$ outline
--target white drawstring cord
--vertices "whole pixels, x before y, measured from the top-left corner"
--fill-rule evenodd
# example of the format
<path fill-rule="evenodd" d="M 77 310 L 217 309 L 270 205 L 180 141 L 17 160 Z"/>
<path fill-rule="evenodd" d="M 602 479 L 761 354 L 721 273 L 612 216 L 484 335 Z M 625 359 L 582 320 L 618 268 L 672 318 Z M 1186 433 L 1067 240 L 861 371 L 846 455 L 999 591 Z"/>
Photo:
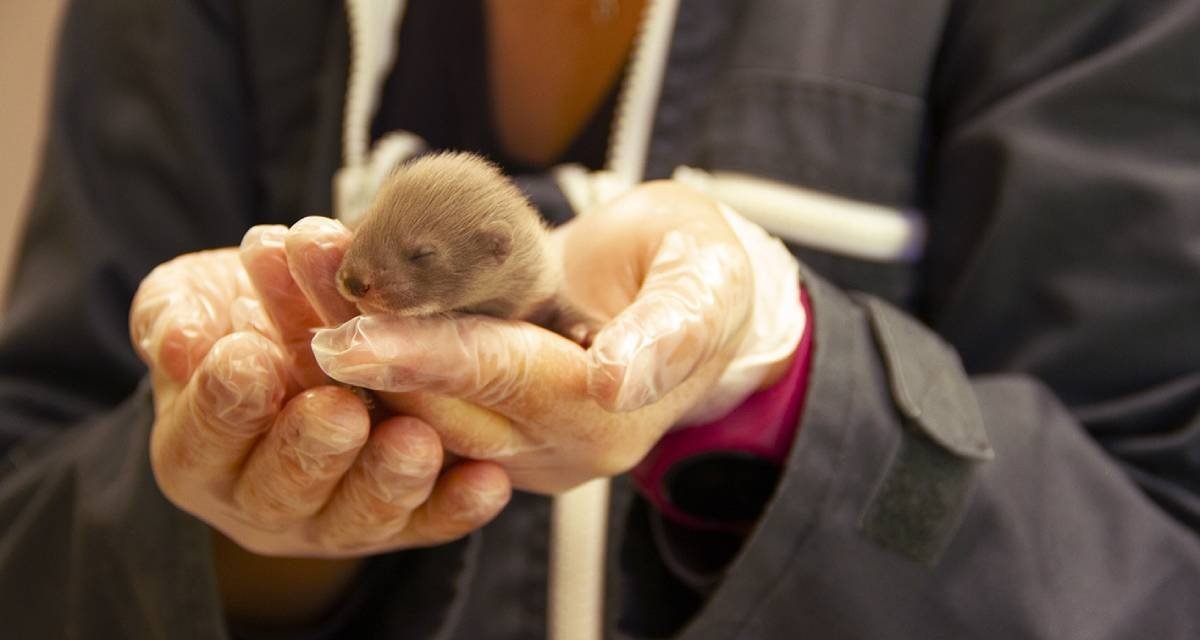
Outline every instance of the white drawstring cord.
<path fill-rule="evenodd" d="M 343 118 L 343 166 L 333 178 L 335 217 L 352 228 L 365 212 L 384 178 L 401 163 L 424 148 L 424 144 L 418 136 L 405 132 L 393 132 L 370 147 L 370 123 L 379 105 L 383 85 L 394 59 L 397 47 L 399 26 L 406 7 L 406 0 L 345 0 L 350 40 L 350 61 Z"/>

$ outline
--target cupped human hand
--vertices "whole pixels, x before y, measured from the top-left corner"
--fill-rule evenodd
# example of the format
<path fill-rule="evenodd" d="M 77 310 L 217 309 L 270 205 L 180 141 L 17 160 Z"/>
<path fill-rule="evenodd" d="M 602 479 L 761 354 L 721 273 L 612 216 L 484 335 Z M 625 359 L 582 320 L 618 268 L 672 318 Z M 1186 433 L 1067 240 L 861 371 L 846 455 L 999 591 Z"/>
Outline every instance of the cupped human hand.
<path fill-rule="evenodd" d="M 394 416 L 373 425 L 362 399 L 350 390 L 332 383 L 316 365 L 309 345 L 313 329 L 347 320 L 355 312 L 331 287 L 348 236 L 339 224 L 323 218 L 308 218 L 291 227 L 259 226 L 248 231 L 241 247 L 185 255 L 157 267 L 142 283 L 134 299 L 130 319 L 132 341 L 151 373 L 156 416 L 151 435 L 151 464 L 157 483 L 167 498 L 251 552 L 271 556 L 335 558 L 437 544 L 458 538 L 486 523 L 506 505 L 511 487 L 505 474 L 495 463 L 466 460 L 443 469 L 443 449 L 436 431 L 416 416 Z"/>
<path fill-rule="evenodd" d="M 438 432 L 447 451 L 469 458 L 497 462 L 507 471 L 516 488 L 553 494 L 596 477 L 615 475 L 634 466 L 660 438 L 714 384 L 736 352 L 750 314 L 753 283 L 746 254 L 714 202 L 696 191 L 671 183 L 649 183 L 555 231 L 554 239 L 563 261 L 568 292 L 577 303 L 608 320 L 588 350 L 546 330 L 524 323 L 477 316 L 426 318 L 359 316 L 336 328 L 319 331 L 312 342 L 320 368 L 342 382 L 387 392 L 380 397 L 395 410 L 421 418 Z"/>

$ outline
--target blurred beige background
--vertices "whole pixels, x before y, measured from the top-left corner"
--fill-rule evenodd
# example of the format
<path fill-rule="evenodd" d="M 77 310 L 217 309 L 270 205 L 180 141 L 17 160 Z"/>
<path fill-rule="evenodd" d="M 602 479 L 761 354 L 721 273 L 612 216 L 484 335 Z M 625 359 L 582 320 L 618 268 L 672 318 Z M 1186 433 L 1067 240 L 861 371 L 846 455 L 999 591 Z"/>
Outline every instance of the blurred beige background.
<path fill-rule="evenodd" d="M 36 171 L 44 129 L 44 117 L 50 91 L 50 71 L 59 18 L 64 0 L 0 0 L 0 277 L 0 301 L 5 297 L 8 284 L 8 271 L 19 234 L 20 223 L 28 204 L 31 185 Z"/>

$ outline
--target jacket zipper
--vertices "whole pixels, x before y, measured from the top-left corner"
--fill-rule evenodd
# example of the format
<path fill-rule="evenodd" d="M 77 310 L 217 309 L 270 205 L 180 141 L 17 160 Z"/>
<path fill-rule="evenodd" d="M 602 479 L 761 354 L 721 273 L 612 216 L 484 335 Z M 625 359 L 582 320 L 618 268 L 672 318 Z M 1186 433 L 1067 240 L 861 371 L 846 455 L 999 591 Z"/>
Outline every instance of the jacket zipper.
<path fill-rule="evenodd" d="M 661 91 L 661 84 L 668 58 L 672 32 L 680 0 L 650 0 L 644 10 L 638 32 L 632 48 L 629 66 L 619 97 L 610 134 L 607 167 L 625 187 L 632 187 L 643 180 L 654 116 Z"/>
<path fill-rule="evenodd" d="M 343 119 L 343 164 L 347 167 L 366 164 L 368 157 L 370 120 L 378 103 L 382 81 L 390 67 L 396 51 L 396 31 L 407 4 L 404 0 L 345 0 L 350 42 L 350 61 Z"/>

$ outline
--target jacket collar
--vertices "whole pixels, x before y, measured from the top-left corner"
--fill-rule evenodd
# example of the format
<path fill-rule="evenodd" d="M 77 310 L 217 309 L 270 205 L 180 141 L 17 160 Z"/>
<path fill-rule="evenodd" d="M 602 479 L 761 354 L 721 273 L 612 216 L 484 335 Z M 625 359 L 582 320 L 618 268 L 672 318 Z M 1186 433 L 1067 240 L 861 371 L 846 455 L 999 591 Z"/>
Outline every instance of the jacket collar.
<path fill-rule="evenodd" d="M 424 142 L 409 132 L 390 132 L 372 145 L 370 138 L 371 121 L 379 106 L 382 89 L 395 60 L 397 36 L 407 3 L 403 0 L 346 0 L 350 43 L 350 65 L 343 116 L 342 168 L 334 176 L 334 196 L 336 216 L 352 228 L 366 210 L 383 180 L 395 167 L 424 149 Z M 607 169 L 627 188 L 642 181 L 655 111 L 658 101 L 679 0 L 650 0 L 643 13 L 643 19 L 620 94 L 608 151 Z"/>

